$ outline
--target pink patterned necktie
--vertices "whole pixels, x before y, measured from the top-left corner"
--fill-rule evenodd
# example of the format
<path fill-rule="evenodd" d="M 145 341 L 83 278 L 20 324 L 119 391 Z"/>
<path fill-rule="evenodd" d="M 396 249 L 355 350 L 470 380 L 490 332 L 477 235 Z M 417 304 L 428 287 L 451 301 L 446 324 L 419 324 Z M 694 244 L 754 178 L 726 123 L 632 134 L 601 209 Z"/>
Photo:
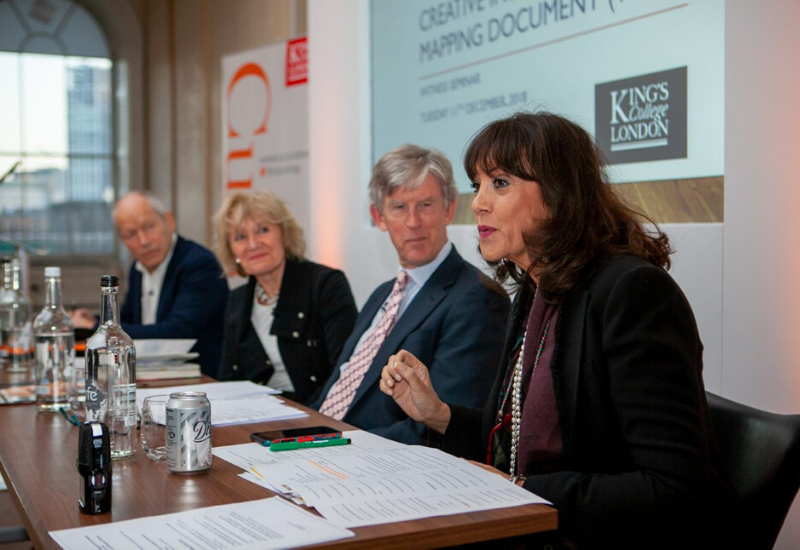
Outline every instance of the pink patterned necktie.
<path fill-rule="evenodd" d="M 363 344 L 351 358 L 347 367 L 334 385 L 320 408 L 320 412 L 341 421 L 352 402 L 357 391 L 365 375 L 372 363 L 379 349 L 395 323 L 404 291 L 409 279 L 407 271 L 401 270 L 398 275 L 387 303 L 385 312 L 375 328 L 367 337 Z"/>

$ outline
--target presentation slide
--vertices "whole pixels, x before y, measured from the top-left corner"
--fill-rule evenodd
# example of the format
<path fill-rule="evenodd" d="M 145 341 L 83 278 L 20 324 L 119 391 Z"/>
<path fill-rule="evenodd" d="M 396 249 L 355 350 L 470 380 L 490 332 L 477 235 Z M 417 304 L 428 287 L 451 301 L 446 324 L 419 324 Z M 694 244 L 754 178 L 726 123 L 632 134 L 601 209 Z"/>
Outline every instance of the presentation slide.
<path fill-rule="evenodd" d="M 594 134 L 609 161 L 611 178 L 617 183 L 644 182 L 720 177 L 724 168 L 724 0 L 374 0 L 371 5 L 373 162 L 395 146 L 409 142 L 440 149 L 453 161 L 460 193 L 470 193 L 469 183 L 461 166 L 464 150 L 471 137 L 486 123 L 521 110 L 546 110 L 569 117 Z"/>

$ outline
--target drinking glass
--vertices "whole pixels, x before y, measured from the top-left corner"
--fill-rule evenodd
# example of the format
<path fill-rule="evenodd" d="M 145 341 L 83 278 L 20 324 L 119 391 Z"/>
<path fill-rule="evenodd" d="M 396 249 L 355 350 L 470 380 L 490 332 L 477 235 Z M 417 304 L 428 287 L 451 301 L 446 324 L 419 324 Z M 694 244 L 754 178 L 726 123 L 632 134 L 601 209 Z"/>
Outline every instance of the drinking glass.
<path fill-rule="evenodd" d="M 141 416 L 141 437 L 142 447 L 148 457 L 158 461 L 165 460 L 166 456 L 166 405 L 169 399 L 169 395 L 157 395 L 144 398 Z"/>
<path fill-rule="evenodd" d="M 86 417 L 86 412 L 85 401 L 86 397 L 85 380 L 85 364 L 79 360 L 74 363 L 71 368 L 71 372 L 67 376 L 67 395 L 69 407 L 79 420 L 83 421 Z"/>

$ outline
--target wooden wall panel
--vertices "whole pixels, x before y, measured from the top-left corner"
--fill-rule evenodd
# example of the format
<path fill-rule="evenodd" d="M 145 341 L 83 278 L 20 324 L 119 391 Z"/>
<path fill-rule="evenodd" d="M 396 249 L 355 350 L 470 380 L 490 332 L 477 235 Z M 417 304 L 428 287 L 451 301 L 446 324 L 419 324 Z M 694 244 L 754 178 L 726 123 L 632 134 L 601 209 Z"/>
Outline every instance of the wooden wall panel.
<path fill-rule="evenodd" d="M 146 59 L 144 80 L 146 101 L 145 127 L 147 160 L 145 188 L 154 192 L 169 208 L 173 208 L 173 149 L 172 145 L 173 127 L 172 88 L 173 84 L 172 51 L 170 38 L 171 0 L 159 2 L 143 2 L 142 6 Z"/>
<path fill-rule="evenodd" d="M 724 219 L 723 199 L 724 195 L 724 178 L 716 177 L 621 184 L 616 184 L 615 189 L 632 204 L 657 223 L 722 223 Z"/>
<path fill-rule="evenodd" d="M 221 122 L 220 87 L 221 60 L 224 55 L 284 40 L 305 33 L 307 13 L 306 0 L 128 0 L 134 10 L 142 15 L 145 44 L 146 105 L 144 111 L 146 123 L 147 179 L 143 187 L 152 190 L 174 210 L 180 233 L 201 243 L 210 244 L 212 237 L 211 216 L 221 200 Z"/>
<path fill-rule="evenodd" d="M 209 149 L 206 139 L 205 125 L 208 115 L 206 95 L 208 91 L 205 58 L 205 47 L 209 39 L 206 16 L 209 4 L 208 0 L 173 0 L 174 8 L 173 34 L 175 51 L 173 72 L 174 78 L 174 116 L 175 180 L 173 184 L 176 191 L 173 207 L 180 230 L 184 235 L 201 242 L 205 242 L 207 191 L 207 183 L 205 159 Z"/>

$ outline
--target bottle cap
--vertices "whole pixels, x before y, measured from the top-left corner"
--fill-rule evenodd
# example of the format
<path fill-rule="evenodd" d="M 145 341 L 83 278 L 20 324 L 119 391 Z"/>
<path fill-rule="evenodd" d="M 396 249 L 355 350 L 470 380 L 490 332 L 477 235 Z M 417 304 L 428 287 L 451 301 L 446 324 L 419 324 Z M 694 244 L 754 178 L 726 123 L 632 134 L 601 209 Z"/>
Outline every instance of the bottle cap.
<path fill-rule="evenodd" d="M 57 277 L 61 277 L 61 271 L 60 267 L 45 267 L 44 274 L 45 278 Z"/>
<path fill-rule="evenodd" d="M 119 277 L 112 275 L 102 275 L 101 278 L 101 287 L 115 287 L 119 286 Z"/>

